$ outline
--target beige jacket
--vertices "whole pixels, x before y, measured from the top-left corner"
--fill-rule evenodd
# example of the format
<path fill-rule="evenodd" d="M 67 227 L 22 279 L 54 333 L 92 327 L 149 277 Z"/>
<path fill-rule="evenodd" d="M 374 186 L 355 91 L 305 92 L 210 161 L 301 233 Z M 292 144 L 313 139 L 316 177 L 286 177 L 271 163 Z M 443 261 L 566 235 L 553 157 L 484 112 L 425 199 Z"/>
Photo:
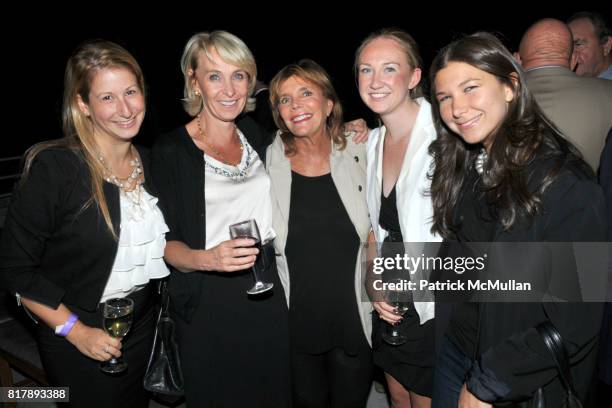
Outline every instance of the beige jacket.
<path fill-rule="evenodd" d="M 343 204 L 350 218 L 361 241 L 366 242 L 370 227 L 366 198 L 366 157 L 365 144 L 357 145 L 348 137 L 346 149 L 339 151 L 332 143 L 332 151 L 330 155 L 331 175 Z M 266 155 L 266 168 L 271 180 L 271 188 L 273 212 L 273 227 L 277 235 L 275 241 L 276 258 L 279 276 L 289 304 L 290 294 L 290 275 L 284 251 L 287 239 L 291 191 L 291 165 L 284 153 L 284 145 L 278 134 L 273 143 L 268 147 Z M 366 294 L 360 270 L 360 264 L 362 247 L 361 246 L 355 262 L 355 278 L 354 282 L 355 296 L 359 311 L 361 323 L 367 340 L 371 345 L 371 315 L 372 307 Z"/>

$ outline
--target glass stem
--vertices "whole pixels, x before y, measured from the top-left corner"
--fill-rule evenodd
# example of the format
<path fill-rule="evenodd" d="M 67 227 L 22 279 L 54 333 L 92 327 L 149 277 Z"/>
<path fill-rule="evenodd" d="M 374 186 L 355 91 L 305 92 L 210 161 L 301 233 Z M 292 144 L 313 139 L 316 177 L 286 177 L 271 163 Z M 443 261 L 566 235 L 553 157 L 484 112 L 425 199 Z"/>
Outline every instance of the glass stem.
<path fill-rule="evenodd" d="M 255 267 L 254 266 L 250 269 L 252 269 L 252 275 L 254 280 L 256 284 L 261 283 L 261 280 L 259 276 Z"/>

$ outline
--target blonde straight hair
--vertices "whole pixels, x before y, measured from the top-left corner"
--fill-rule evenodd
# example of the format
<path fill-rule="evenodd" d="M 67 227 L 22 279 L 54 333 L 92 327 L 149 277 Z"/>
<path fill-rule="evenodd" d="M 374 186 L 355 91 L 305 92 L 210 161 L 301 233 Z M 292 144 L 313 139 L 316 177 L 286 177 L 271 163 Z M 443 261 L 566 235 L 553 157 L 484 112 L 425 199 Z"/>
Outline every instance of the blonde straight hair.
<path fill-rule="evenodd" d="M 133 56 L 121 46 L 112 42 L 100 40 L 93 40 L 81 44 L 75 51 L 67 62 L 64 79 L 64 90 L 62 112 L 63 138 L 39 143 L 31 147 L 26 153 L 22 183 L 26 179 L 35 158 L 41 151 L 51 148 L 68 148 L 84 160 L 89 169 L 91 177 L 90 181 L 92 194 L 89 200 L 83 205 L 81 211 L 95 203 L 100 211 L 110 233 L 117 239 L 117 235 L 113 227 L 103 188 L 104 183 L 103 168 L 98 159 L 98 150 L 94 137 L 94 126 L 92 120 L 79 109 L 78 102 L 78 95 L 85 103 L 89 103 L 89 95 L 91 84 L 96 73 L 102 70 L 112 68 L 124 68 L 129 70 L 136 78 L 141 91 L 144 96 L 145 90 L 144 79 L 141 68 Z"/>
<path fill-rule="evenodd" d="M 184 92 L 183 105 L 185 110 L 190 116 L 194 117 L 201 112 L 204 106 L 202 96 L 195 93 L 193 72 L 197 71 L 198 65 L 198 59 L 203 52 L 210 60 L 212 58 L 210 52 L 213 48 L 217 52 L 223 61 L 244 69 L 249 77 L 249 81 L 248 94 L 251 95 L 255 87 L 257 73 L 256 62 L 250 50 L 242 40 L 236 36 L 226 31 L 214 31 L 210 33 L 206 32 L 197 33 L 188 40 L 181 58 L 181 68 L 184 78 Z M 254 102 L 248 100 L 244 110 L 251 111 L 254 107 Z"/>

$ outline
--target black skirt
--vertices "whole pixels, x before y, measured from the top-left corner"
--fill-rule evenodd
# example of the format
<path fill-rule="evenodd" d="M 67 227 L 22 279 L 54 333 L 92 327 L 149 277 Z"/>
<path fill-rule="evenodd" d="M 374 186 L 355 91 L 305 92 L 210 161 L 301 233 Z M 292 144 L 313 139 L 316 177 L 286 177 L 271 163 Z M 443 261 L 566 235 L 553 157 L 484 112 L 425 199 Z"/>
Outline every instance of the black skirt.
<path fill-rule="evenodd" d="M 201 298 L 189 324 L 177 316 L 178 339 L 185 383 L 185 396 L 188 407 L 289 407 L 291 402 L 288 320 L 288 311 L 284 292 L 274 265 L 265 278 L 274 283 L 274 289 L 252 297 L 245 292 L 254 284 L 250 271 L 234 273 L 207 273 L 203 276 Z"/>
<path fill-rule="evenodd" d="M 406 342 L 396 346 L 390 345 L 383 340 L 382 335 L 386 330 L 391 330 L 391 326 L 380 318 L 377 313 L 372 313 L 372 339 L 374 364 L 380 367 L 384 372 L 389 374 L 408 390 L 424 396 L 431 397 L 433 390 L 433 376 L 435 357 L 435 324 L 432 318 L 422 325 L 413 303 L 409 309 L 403 316 L 403 320 L 397 327 L 398 332 L 406 338 Z M 400 233 L 390 233 L 382 247 L 382 255 L 388 257 L 394 257 L 402 246 L 397 243 L 403 241 Z M 384 271 L 383 280 L 387 276 L 394 277 L 394 271 Z"/>
<path fill-rule="evenodd" d="M 433 378 L 435 347 L 435 326 L 433 318 L 421 326 L 416 309 L 412 307 L 406 313 L 402 322 L 397 327 L 399 332 L 408 340 L 404 343 L 397 346 L 388 345 L 382 338 L 382 333 L 390 328 L 389 324 L 379 318 L 377 313 L 372 313 L 373 323 L 372 339 L 373 343 L 373 354 L 374 364 L 380 367 L 384 372 L 389 374 L 404 386 L 408 390 L 424 396 L 431 397 L 433 389 Z"/>

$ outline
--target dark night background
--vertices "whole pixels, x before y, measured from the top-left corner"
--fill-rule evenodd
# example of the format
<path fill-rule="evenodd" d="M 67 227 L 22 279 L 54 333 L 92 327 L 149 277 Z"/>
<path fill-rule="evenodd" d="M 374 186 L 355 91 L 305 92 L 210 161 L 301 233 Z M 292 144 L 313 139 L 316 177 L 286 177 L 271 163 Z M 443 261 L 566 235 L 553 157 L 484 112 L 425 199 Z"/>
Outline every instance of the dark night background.
<path fill-rule="evenodd" d="M 547 6 L 550 10 L 530 10 L 526 6 L 508 2 L 493 2 L 483 5 L 469 4 L 458 10 L 451 10 L 445 5 L 415 9 L 412 3 L 383 3 L 366 6 L 351 6 L 351 12 L 333 15 L 329 13 L 330 5 L 323 9 L 312 4 L 284 3 L 285 12 L 278 6 L 261 6 L 256 13 L 236 3 L 216 4 L 200 3 L 178 3 L 172 7 L 167 4 L 161 10 L 164 17 L 144 17 L 144 12 L 129 12 L 117 3 L 109 3 L 103 12 L 80 12 L 76 16 L 57 18 L 59 11 L 39 11 L 35 19 L 29 13 L 5 14 L 5 20 L 14 19 L 18 29 L 4 31 L 4 78 L 9 87 L 17 87 L 17 101 L 9 103 L 9 134 L 5 134 L 0 157 L 21 155 L 34 142 L 61 137 L 60 111 L 65 63 L 75 47 L 85 39 L 100 38 L 117 42 L 133 53 L 143 68 L 147 85 L 148 112 L 137 143 L 150 145 L 159 132 L 165 132 L 188 121 L 180 105 L 183 83 L 179 62 L 184 44 L 196 32 L 223 29 L 238 35 L 250 47 L 257 61 L 260 78 L 267 82 L 285 64 L 304 58 L 312 58 L 328 70 L 344 105 L 346 121 L 364 116 L 372 126 L 375 122 L 359 98 L 352 69 L 354 52 L 365 36 L 375 29 L 391 26 L 403 28 L 412 35 L 420 46 L 426 69 L 438 50 L 458 35 L 483 30 L 497 32 L 511 50 L 515 50 L 522 34 L 529 25 L 542 17 L 554 17 L 564 20 L 574 12 L 585 9 L 596 10 L 611 18 L 603 2 Z M 0 166 L 0 172 L 10 171 Z M 114 13 L 106 9 L 118 8 Z M 147 10 L 147 16 L 154 11 Z"/>
<path fill-rule="evenodd" d="M 95 9 L 85 11 L 83 3 L 62 6 L 54 5 L 52 11 L 32 2 L 23 2 L 22 11 L 14 11 L 15 2 L 4 4 L 0 26 L 2 30 L 2 114 L 3 121 L 0 157 L 19 156 L 35 142 L 62 137 L 60 114 L 65 63 L 77 45 L 86 39 L 101 38 L 119 43 L 134 55 L 142 67 L 147 85 L 147 115 L 136 142 L 150 147 L 157 135 L 186 123 L 188 119 L 181 106 L 183 80 L 179 64 L 184 45 L 193 33 L 223 29 L 237 35 L 249 46 L 257 62 L 260 79 L 267 82 L 285 65 L 303 58 L 312 58 L 328 70 L 343 103 L 346 121 L 364 116 L 372 127 L 377 123 L 359 98 L 352 68 L 355 49 L 371 31 L 385 27 L 399 27 L 411 34 L 419 44 L 424 63 L 424 76 L 426 80 L 429 65 L 438 50 L 458 36 L 482 30 L 497 33 L 512 52 L 516 50 L 522 34 L 535 21 L 547 17 L 565 20 L 576 11 L 590 10 L 601 12 L 612 24 L 611 0 L 592 2 L 524 2 L 490 0 L 486 3 L 454 2 L 452 7 L 440 1 L 404 2 L 333 3 L 329 1 L 323 6 L 312 3 L 285 2 L 279 5 L 260 2 L 256 13 L 237 2 L 203 1 L 165 3 L 156 8 L 150 4 L 138 7 L 126 2 L 87 3 Z M 19 173 L 19 161 L 6 162 L 0 161 L 0 199 L 12 190 L 15 179 L 2 179 L 3 175 Z M 330 13 L 339 7 L 343 12 Z"/>

